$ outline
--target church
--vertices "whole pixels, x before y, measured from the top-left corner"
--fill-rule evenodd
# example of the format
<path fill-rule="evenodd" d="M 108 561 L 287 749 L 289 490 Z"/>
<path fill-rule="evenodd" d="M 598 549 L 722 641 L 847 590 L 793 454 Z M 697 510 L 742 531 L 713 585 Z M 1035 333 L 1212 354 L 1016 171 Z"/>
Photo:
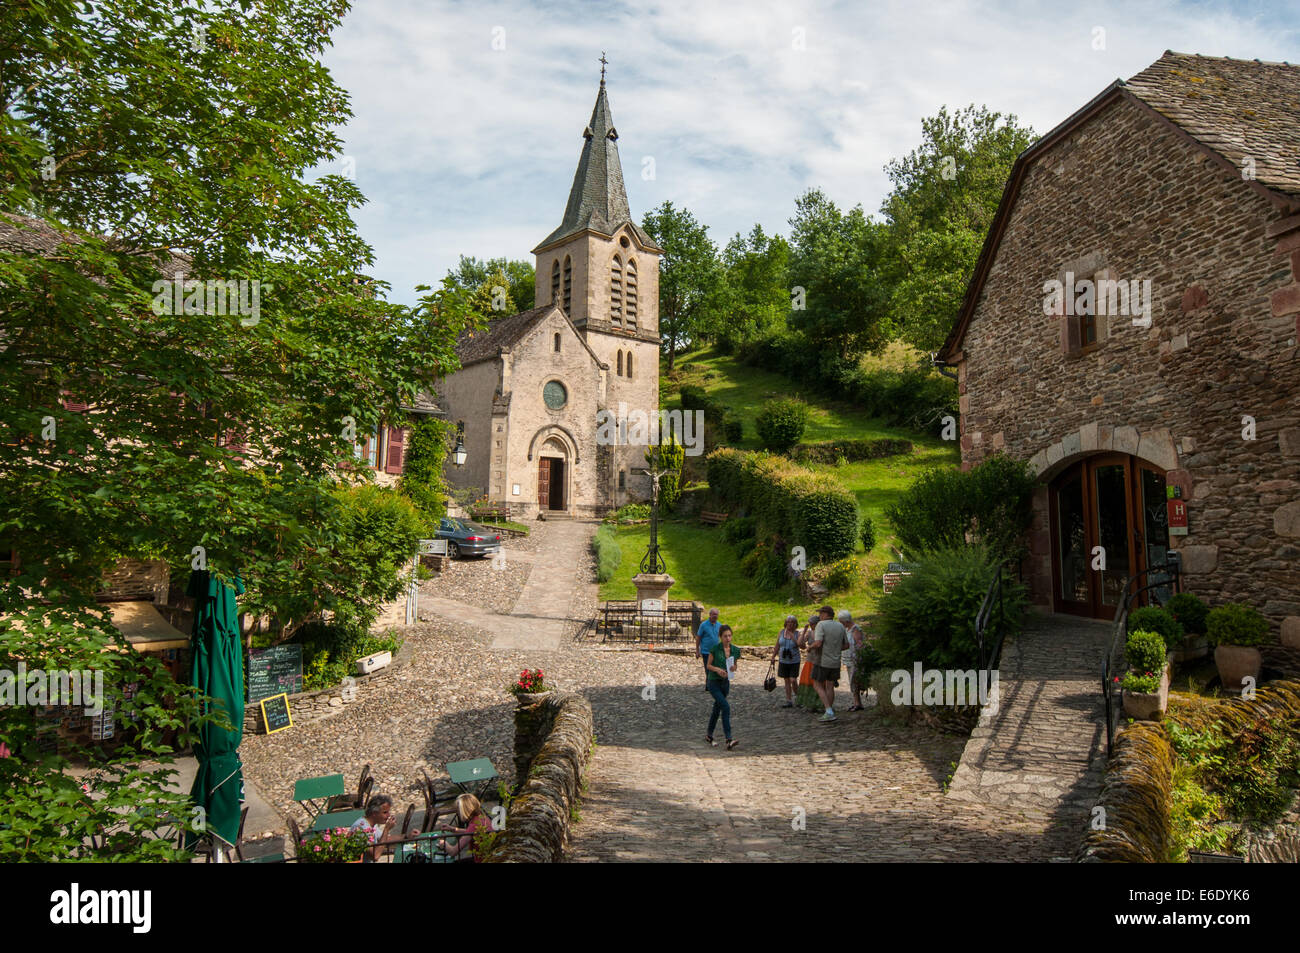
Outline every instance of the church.
<path fill-rule="evenodd" d="M 452 487 L 479 487 L 490 501 L 507 504 L 512 517 L 593 516 L 633 501 L 648 501 L 651 490 L 643 446 L 597 439 L 598 420 L 608 414 L 657 413 L 659 360 L 658 287 L 660 249 L 632 219 L 624 185 L 614 128 L 603 74 L 562 221 L 535 249 L 537 308 L 490 321 L 485 330 L 463 336 L 456 346 L 462 369 L 438 383 L 437 398 L 449 421 L 459 428 L 466 456 L 463 465 L 448 463 L 445 474 Z"/>

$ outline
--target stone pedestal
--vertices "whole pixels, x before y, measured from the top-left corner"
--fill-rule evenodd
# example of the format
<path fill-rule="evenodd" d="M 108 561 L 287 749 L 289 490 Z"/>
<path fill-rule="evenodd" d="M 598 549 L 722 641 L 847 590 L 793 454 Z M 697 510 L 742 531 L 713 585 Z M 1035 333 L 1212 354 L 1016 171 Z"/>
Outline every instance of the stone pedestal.
<path fill-rule="evenodd" d="M 644 599 L 655 599 L 664 600 L 668 591 L 675 583 L 675 579 L 666 573 L 655 574 L 639 573 L 632 580 L 636 588 L 638 607 Z"/>

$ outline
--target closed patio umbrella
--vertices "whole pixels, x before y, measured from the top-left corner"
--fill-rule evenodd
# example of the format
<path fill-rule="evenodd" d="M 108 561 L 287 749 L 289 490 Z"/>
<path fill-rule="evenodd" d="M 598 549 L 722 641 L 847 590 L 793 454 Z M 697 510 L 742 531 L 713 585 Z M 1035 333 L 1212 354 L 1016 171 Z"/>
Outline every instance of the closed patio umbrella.
<path fill-rule="evenodd" d="M 242 769 L 238 748 L 241 741 L 244 712 L 244 686 L 242 644 L 235 597 L 244 593 L 245 587 L 237 575 L 233 581 L 233 588 L 206 571 L 194 571 L 187 592 L 194 601 L 193 658 L 191 682 L 201 693 L 210 697 L 204 712 L 225 711 L 233 730 L 210 724 L 201 726 L 195 751 L 199 766 L 190 799 L 206 811 L 207 832 L 227 846 L 234 846 L 238 833 L 241 804 L 244 799 Z M 193 847 L 192 837 L 186 847 Z"/>

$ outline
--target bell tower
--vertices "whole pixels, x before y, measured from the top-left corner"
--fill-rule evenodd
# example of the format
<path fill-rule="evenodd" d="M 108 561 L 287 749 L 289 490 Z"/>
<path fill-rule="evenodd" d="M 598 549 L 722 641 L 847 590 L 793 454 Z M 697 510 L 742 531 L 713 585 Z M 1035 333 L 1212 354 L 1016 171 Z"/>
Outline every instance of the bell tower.
<path fill-rule="evenodd" d="M 602 55 L 602 76 L 590 121 L 582 133 L 584 141 L 562 221 L 533 251 L 536 257 L 536 304 L 553 303 L 561 307 L 607 370 L 606 408 L 617 413 L 621 402 L 630 411 L 658 412 L 659 330 L 658 299 L 659 262 L 662 250 L 633 220 L 628 204 L 604 74 L 605 59 Z M 610 499 L 615 503 L 649 498 L 649 480 L 640 471 L 645 468 L 644 447 L 617 447 L 610 469 Z"/>

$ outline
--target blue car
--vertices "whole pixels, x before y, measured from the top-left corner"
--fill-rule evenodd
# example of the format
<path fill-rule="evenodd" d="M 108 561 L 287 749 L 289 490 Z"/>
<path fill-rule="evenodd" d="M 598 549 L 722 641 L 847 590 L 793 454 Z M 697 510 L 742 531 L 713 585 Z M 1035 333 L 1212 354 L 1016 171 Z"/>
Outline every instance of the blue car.
<path fill-rule="evenodd" d="M 474 556 L 484 557 L 493 555 L 501 550 L 501 535 L 495 531 L 476 523 L 452 518 L 442 518 L 435 536 L 439 539 L 447 539 L 450 556 L 458 558 Z"/>

